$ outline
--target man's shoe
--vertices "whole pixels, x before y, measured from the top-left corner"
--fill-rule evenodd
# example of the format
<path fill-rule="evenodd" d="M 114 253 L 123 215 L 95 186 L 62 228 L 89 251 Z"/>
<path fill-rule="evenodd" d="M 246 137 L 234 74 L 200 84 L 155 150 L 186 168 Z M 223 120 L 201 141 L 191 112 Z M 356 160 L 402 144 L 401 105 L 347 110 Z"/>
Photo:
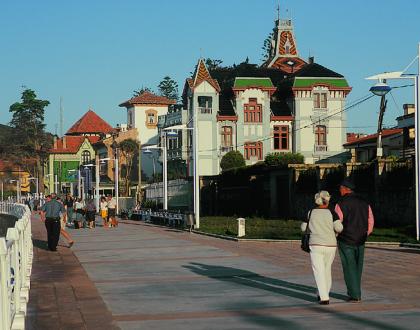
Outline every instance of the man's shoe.
<path fill-rule="evenodd" d="M 73 246 L 74 242 L 74 241 L 70 242 L 69 241 L 69 246 L 67 247 L 71 248 Z"/>
<path fill-rule="evenodd" d="M 321 305 L 329 305 L 329 300 L 320 300 L 319 303 Z"/>
<path fill-rule="evenodd" d="M 354 303 L 361 303 L 361 299 L 359 298 L 348 297 L 347 302 Z"/>

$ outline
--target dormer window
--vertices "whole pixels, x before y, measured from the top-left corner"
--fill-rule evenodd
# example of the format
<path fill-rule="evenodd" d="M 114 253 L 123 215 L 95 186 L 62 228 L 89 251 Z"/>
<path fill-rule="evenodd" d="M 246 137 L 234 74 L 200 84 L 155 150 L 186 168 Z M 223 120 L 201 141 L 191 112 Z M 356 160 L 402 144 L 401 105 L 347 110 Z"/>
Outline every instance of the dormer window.
<path fill-rule="evenodd" d="M 244 104 L 244 122 L 247 123 L 261 123 L 262 121 L 262 105 L 257 103 L 257 99 L 255 98 L 249 98 L 249 99 L 248 103 Z"/>
<path fill-rule="evenodd" d="M 198 102 L 199 112 L 202 113 L 211 114 L 212 112 L 212 97 L 206 96 L 198 96 Z"/>
<path fill-rule="evenodd" d="M 327 107 L 327 92 L 315 92 L 313 93 L 314 107 L 316 109 L 326 109 Z"/>

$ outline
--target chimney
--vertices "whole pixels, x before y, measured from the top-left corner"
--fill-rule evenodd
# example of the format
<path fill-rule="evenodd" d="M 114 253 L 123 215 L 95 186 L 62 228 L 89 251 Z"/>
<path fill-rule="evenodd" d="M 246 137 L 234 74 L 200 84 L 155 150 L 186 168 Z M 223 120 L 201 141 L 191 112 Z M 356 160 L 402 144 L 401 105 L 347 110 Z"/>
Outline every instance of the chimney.
<path fill-rule="evenodd" d="M 57 149 L 57 138 L 58 137 L 54 136 L 53 141 L 53 148 L 56 149 Z"/>
<path fill-rule="evenodd" d="M 308 58 L 308 62 L 309 64 L 313 64 L 314 62 L 314 58 L 315 57 L 311 56 Z"/>
<path fill-rule="evenodd" d="M 404 115 L 406 115 L 411 114 L 415 112 L 415 108 L 414 104 L 404 104 L 403 107 L 404 111 Z"/>
<path fill-rule="evenodd" d="M 62 137 L 63 149 L 67 149 L 66 138 L 66 136 L 64 136 Z"/>

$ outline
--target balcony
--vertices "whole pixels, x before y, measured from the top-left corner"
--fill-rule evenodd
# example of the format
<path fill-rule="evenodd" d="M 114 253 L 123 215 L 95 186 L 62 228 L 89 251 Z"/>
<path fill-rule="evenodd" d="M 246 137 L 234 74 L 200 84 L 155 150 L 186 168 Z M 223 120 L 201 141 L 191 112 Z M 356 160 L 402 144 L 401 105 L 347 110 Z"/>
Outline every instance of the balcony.
<path fill-rule="evenodd" d="M 233 151 L 233 146 L 221 146 L 220 148 L 220 152 L 222 153 L 226 153 L 232 151 Z"/>
<path fill-rule="evenodd" d="M 314 148 L 315 153 L 324 153 L 328 151 L 327 146 L 328 145 L 315 145 Z"/>
<path fill-rule="evenodd" d="M 212 108 L 210 107 L 199 107 L 197 108 L 198 113 L 205 114 L 212 114 Z"/>

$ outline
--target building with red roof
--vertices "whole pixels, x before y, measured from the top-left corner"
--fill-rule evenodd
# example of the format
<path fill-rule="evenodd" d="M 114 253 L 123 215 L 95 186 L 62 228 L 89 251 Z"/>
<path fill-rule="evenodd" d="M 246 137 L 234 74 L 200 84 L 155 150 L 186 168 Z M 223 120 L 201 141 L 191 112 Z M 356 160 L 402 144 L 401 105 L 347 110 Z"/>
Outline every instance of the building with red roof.
<path fill-rule="evenodd" d="M 53 146 L 49 151 L 49 157 L 45 173 L 48 173 L 46 185 L 48 193 L 55 192 L 67 192 L 74 193 L 75 184 L 77 181 L 77 173 L 81 164 L 89 164 L 95 157 L 95 150 L 92 145 L 105 137 L 109 136 L 113 131 L 112 127 L 92 110 L 90 108 L 80 119 L 73 124 L 63 137 L 59 138 L 55 137 Z"/>
<path fill-rule="evenodd" d="M 372 160 L 376 157 L 377 145 L 377 139 L 378 135 L 376 132 L 375 134 L 365 135 L 361 137 L 357 138 L 352 137 L 350 141 L 344 144 L 343 147 L 351 152 L 352 158 L 352 162 L 367 162 Z M 390 129 L 382 129 L 382 139 L 383 157 L 395 156 L 399 157 L 401 152 L 403 141 L 403 129 L 397 128 Z"/>

